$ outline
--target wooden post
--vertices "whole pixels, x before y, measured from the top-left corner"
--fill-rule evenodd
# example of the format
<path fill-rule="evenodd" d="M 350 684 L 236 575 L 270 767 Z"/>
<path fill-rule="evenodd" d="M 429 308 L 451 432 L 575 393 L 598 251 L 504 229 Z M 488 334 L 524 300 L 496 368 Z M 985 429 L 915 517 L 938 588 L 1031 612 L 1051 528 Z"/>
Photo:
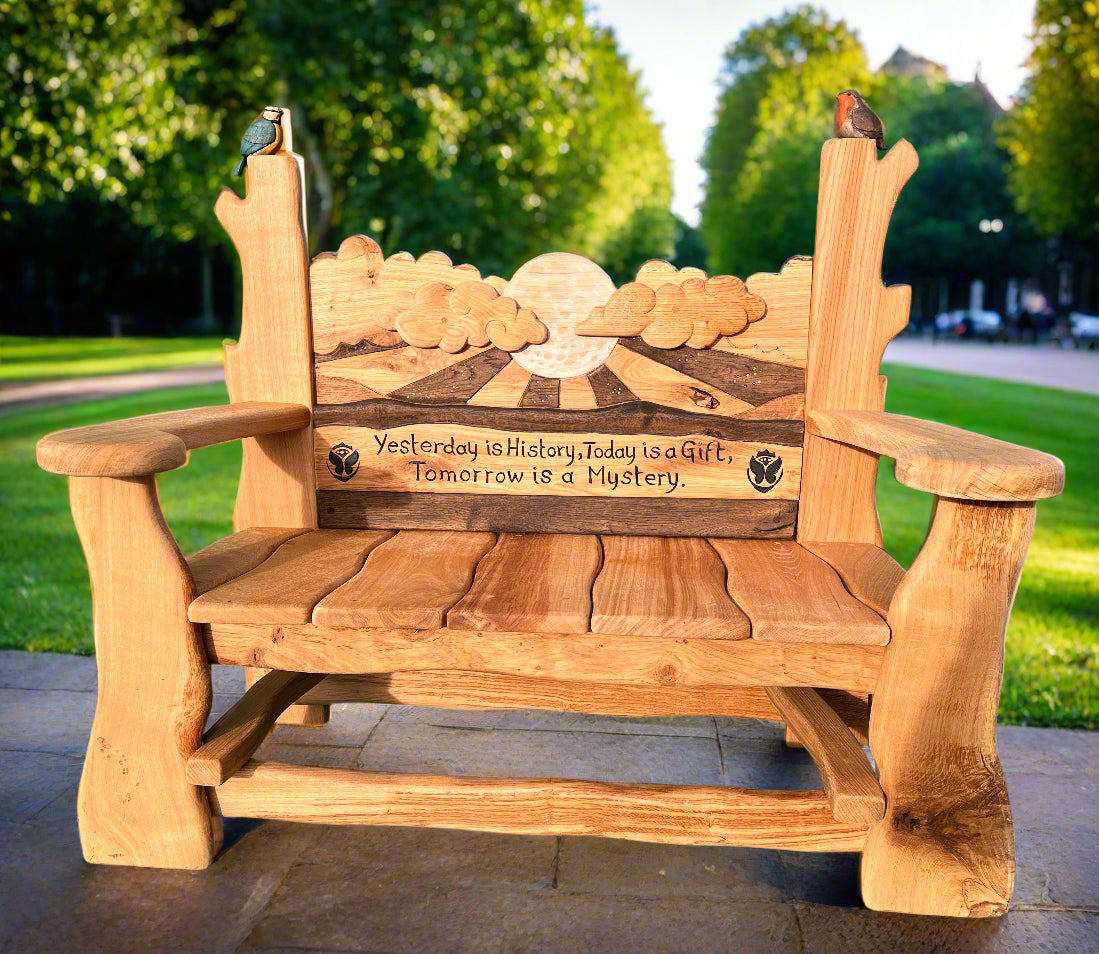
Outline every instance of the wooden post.
<path fill-rule="evenodd" d="M 1034 521 L 1034 503 L 975 503 L 939 498 L 928 537 L 914 565 L 897 588 L 887 614 L 893 637 L 886 651 L 870 717 L 870 741 L 887 801 L 885 819 L 871 829 L 862 860 L 862 894 L 867 907 L 898 912 L 963 916 L 996 916 L 1006 911 L 1014 883 L 1014 852 L 1011 813 L 996 746 L 996 717 L 1002 677 L 1005 631 Z"/>
<path fill-rule="evenodd" d="M 284 138 L 282 149 L 274 155 L 251 157 L 246 168 L 246 198 L 242 200 L 226 187 L 219 196 L 214 210 L 236 246 L 241 263 L 243 283 L 242 327 L 239 343 L 225 347 L 226 380 L 232 402 L 255 400 L 297 403 L 311 408 L 314 404 L 311 318 L 302 167 L 301 158 L 293 153 L 290 111 L 284 109 L 282 119 Z M 234 515 L 236 530 L 254 527 L 317 527 L 312 428 L 296 432 L 244 439 L 242 469 Z M 330 709 L 322 705 L 293 705 L 280 716 L 279 724 L 318 725 L 327 722 Z M 267 671 L 246 669 L 246 685 L 251 686 Z"/>
<path fill-rule="evenodd" d="M 192 576 L 161 514 L 154 478 L 70 477 L 71 509 L 88 564 L 94 599 L 94 627 L 98 677 L 98 701 L 79 789 L 78 818 L 84 858 L 94 863 L 173 868 L 206 868 L 222 843 L 222 821 L 212 813 L 204 790 L 186 781 L 186 762 L 199 746 L 211 702 L 210 670 L 197 625 L 187 622 L 187 606 L 196 597 Z"/>
<path fill-rule="evenodd" d="M 886 344 L 907 324 L 911 290 L 906 286 L 885 287 L 881 281 L 881 263 L 887 228 L 898 194 L 919 163 L 916 151 L 903 139 L 879 162 L 872 139 L 834 139 L 826 142 L 822 150 L 809 332 L 806 409 L 882 410 L 884 398 L 878 370 Z M 883 544 L 874 496 L 878 456 L 806 433 L 797 538 L 801 542 Z"/>

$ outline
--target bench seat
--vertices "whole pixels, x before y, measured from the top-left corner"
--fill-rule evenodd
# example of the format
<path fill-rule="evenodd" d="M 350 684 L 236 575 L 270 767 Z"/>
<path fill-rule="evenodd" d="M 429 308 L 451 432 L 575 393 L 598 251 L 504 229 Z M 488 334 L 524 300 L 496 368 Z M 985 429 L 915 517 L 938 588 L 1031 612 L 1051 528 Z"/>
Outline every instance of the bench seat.
<path fill-rule="evenodd" d="M 337 628 L 475 631 L 509 633 L 596 634 L 795 643 L 885 645 L 890 631 L 883 617 L 850 594 L 830 565 L 794 541 L 741 540 L 631 536 L 414 530 L 299 530 L 260 528 L 234 534 L 189 557 L 199 596 L 190 604 L 189 619 L 197 623 L 290 626 L 306 624 Z"/>

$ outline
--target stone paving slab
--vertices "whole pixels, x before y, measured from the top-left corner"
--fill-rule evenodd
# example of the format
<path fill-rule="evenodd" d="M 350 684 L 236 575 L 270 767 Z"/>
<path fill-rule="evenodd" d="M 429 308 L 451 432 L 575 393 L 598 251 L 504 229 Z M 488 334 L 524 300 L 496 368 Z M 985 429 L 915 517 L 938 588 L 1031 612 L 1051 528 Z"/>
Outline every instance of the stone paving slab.
<path fill-rule="evenodd" d="M 997 922 L 911 917 L 865 911 L 858 897 L 858 856 L 651 844 L 594 838 L 526 836 L 411 828 L 315 826 L 233 819 L 226 822 L 226 846 L 213 866 L 197 873 L 89 866 L 81 858 L 75 819 L 77 782 L 95 699 L 94 659 L 0 651 L 0 952 L 348 952 L 386 954 L 434 952 L 788 952 L 1099 952 L 1099 815 L 1095 809 L 1099 770 L 1099 733 L 1003 727 L 999 738 L 1017 829 L 1019 871 L 1012 910 Z M 605 779 L 814 787 L 820 783 L 805 752 L 785 749 L 779 725 L 759 720 L 626 720 L 537 712 L 448 713 L 407 707 L 338 705 L 329 727 L 278 727 L 263 745 L 263 756 L 307 764 L 484 774 L 559 775 Z M 225 707 L 244 687 L 240 670 L 215 667 L 215 707 Z"/>

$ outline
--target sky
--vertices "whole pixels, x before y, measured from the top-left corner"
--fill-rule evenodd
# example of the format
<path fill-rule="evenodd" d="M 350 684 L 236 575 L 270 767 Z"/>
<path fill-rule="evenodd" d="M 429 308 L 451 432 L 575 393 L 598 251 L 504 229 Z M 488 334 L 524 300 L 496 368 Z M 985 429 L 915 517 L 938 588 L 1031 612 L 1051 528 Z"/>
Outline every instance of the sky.
<path fill-rule="evenodd" d="M 777 15 L 797 3 L 778 0 L 591 0 L 595 20 L 614 28 L 621 49 L 628 55 L 633 68 L 641 70 L 650 108 L 664 127 L 665 143 L 674 165 L 674 210 L 689 223 L 697 224 L 704 177 L 698 162 L 708 128 L 712 125 L 723 52 L 746 26 Z M 835 18 L 842 19 L 859 34 L 874 69 L 881 65 L 899 45 L 945 66 L 952 80 L 971 80 L 980 63 L 980 76 L 1005 108 L 1024 80 L 1034 2 L 1029 0 L 815 0 Z"/>

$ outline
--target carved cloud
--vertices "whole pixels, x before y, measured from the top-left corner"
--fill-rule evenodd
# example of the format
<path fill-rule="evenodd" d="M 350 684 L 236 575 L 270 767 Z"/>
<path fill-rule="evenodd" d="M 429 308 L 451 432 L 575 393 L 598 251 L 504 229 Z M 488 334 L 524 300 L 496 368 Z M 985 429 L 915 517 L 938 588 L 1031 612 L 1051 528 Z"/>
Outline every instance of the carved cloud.
<path fill-rule="evenodd" d="M 386 259 L 376 241 L 358 234 L 345 240 L 337 253 L 323 253 L 313 260 L 310 271 L 314 348 L 319 353 L 329 353 L 341 343 L 353 344 L 365 340 L 380 340 L 378 336 L 395 330 L 398 316 L 408 313 L 420 292 L 433 285 L 440 285 L 447 291 L 467 285 L 483 289 L 481 293 L 465 292 L 467 297 L 478 295 L 487 302 L 498 296 L 504 281 L 492 275 L 482 280 L 480 273 L 473 265 L 453 265 L 449 257 L 440 252 L 427 252 L 418 259 L 405 252 L 397 253 Z M 482 320 L 480 309 L 474 318 L 483 325 L 494 319 L 502 322 L 509 329 L 497 332 L 503 340 L 513 340 L 520 327 L 527 337 L 538 332 L 531 329 L 528 320 L 517 323 L 517 306 L 512 301 L 510 315 L 506 305 L 496 304 L 487 309 L 492 313 Z M 427 296 L 431 304 L 437 304 L 437 292 Z M 463 311 L 467 319 L 472 309 L 468 307 Z M 456 334 L 447 335 L 448 342 L 456 339 Z"/>
<path fill-rule="evenodd" d="M 409 306 L 396 316 L 394 328 L 407 343 L 423 348 L 437 347 L 449 353 L 457 353 L 469 345 L 478 347 L 490 344 L 511 353 L 529 344 L 539 344 L 546 340 L 549 332 L 531 310 L 519 307 L 513 299 L 502 297 L 493 286 L 477 281 L 468 281 L 451 288 L 440 281 L 421 286 Z"/>
<path fill-rule="evenodd" d="M 741 280 L 733 276 L 706 277 L 704 272 L 694 268 L 679 270 L 665 262 L 651 261 L 641 267 L 636 280 L 616 290 L 604 306 L 593 309 L 592 314 L 575 328 L 578 335 L 630 337 L 639 335 L 650 346 L 668 349 L 685 345 L 699 349 L 711 346 L 719 337 L 739 334 L 752 322 L 760 319 L 767 309 L 764 301 L 749 291 Z"/>

